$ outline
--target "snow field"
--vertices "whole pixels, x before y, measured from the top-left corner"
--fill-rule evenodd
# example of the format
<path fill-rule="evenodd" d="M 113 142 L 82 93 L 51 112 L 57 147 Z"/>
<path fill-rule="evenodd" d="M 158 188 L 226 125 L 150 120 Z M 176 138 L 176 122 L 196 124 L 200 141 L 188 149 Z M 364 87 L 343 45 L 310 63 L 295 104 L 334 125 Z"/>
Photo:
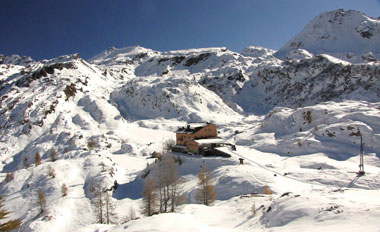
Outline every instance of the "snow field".
<path fill-rule="evenodd" d="M 1 183 L 0 194 L 5 196 L 12 218 L 21 218 L 24 223 L 21 231 L 74 231 L 78 232 L 101 231 L 319 231 L 379 231 L 380 197 L 380 163 L 379 159 L 380 121 L 378 63 L 370 60 L 378 54 L 362 53 L 366 45 L 376 46 L 379 33 L 373 33 L 373 39 L 364 39 L 369 43 L 356 46 L 360 54 L 350 54 L 346 52 L 323 54 L 311 50 L 291 49 L 284 60 L 277 59 L 274 50 L 251 46 L 239 54 L 224 48 L 191 49 L 178 51 L 159 52 L 137 46 L 122 49 L 110 48 L 87 62 L 74 55 L 36 62 L 23 58 L 12 57 L 10 64 L 0 64 L 0 79 L 2 83 L 0 103 L 0 165 L 2 180 L 9 173 L 14 173 L 13 181 Z M 208 122 L 217 124 L 220 137 L 237 146 L 236 152 L 224 147 L 232 154 L 231 158 L 209 157 L 204 158 L 177 153 L 172 154 L 183 161 L 177 170 L 184 180 L 183 189 L 188 201 L 177 212 L 146 217 L 140 213 L 144 173 L 155 166 L 155 160 L 149 157 L 154 151 L 160 152 L 165 141 L 175 139 L 175 130 L 189 122 Z M 116 179 L 119 186 L 112 196 L 118 218 L 115 225 L 97 224 L 93 205 L 93 187 L 110 188 Z M 210 170 L 218 201 L 208 207 L 196 203 L 194 198 L 199 172 L 205 165 Z M 356 22 L 366 21 L 357 27 L 358 31 L 377 30 L 378 20 L 359 15 L 355 12 L 336 11 L 315 19 L 311 25 L 318 25 L 333 16 L 339 21 L 345 15 Z M 365 175 L 358 177 L 359 129 L 363 136 L 365 147 Z M 323 36 L 336 37 L 339 42 L 342 35 L 355 33 L 342 20 L 344 33 L 338 36 L 332 28 L 311 31 Z M 44 193 L 47 201 L 45 211 L 42 215 L 36 201 L 39 189 Z M 124 222 L 131 209 L 135 209 L 138 220 Z M 59 159 L 53 163 L 50 156 L 51 147 L 56 150 Z M 68 195 L 62 198 L 60 189 L 64 182 L 68 187 Z M 42 164 L 34 166 L 36 152 L 41 155 Z M 352 38 L 343 47 L 362 38 L 346 36 Z M 317 45 L 314 49 L 323 50 L 318 41 L 308 40 Z M 55 169 L 55 177 L 47 175 L 49 168 Z M 272 190 L 273 195 L 263 195 L 264 188 Z M 326 48 L 336 47 L 336 41 L 329 44 Z M 251 211 L 252 205 L 256 205 L 256 216 Z M 239 165 L 239 158 L 244 158 L 244 165 Z M 25 157 L 30 167 L 25 168 Z"/>

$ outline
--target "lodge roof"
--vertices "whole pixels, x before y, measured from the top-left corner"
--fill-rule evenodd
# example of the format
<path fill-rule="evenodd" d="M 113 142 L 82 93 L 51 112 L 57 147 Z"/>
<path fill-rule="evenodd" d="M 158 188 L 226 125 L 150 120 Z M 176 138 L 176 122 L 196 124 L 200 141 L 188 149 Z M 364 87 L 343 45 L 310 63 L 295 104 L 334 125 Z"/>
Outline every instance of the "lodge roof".
<path fill-rule="evenodd" d="M 208 123 L 190 123 L 186 125 L 188 126 L 184 127 L 179 127 L 176 132 L 177 133 L 185 133 L 189 134 L 196 133 L 196 132 L 210 124 L 210 123 L 206 122 Z"/>
<path fill-rule="evenodd" d="M 226 141 L 225 140 L 221 138 L 216 137 L 214 138 L 201 139 L 193 140 L 198 144 L 219 144 L 226 143 Z"/>

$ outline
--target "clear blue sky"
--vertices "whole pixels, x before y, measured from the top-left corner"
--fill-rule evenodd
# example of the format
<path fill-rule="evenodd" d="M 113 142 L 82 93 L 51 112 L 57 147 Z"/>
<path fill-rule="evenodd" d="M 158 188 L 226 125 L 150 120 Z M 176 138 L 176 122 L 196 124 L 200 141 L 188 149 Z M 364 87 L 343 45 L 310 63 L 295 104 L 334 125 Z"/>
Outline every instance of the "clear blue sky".
<path fill-rule="evenodd" d="M 111 46 L 122 47 L 137 45 L 161 51 L 190 48 L 224 46 L 235 51 L 241 51 L 245 46 L 256 45 L 274 49 L 278 49 L 304 27 L 315 16 L 325 11 L 341 8 L 358 10 L 372 17 L 380 17 L 380 0 L 1 0 L 0 9 L 0 53 L 7 55 L 16 54 L 31 56 L 37 60 L 56 57 L 64 54 L 79 53 L 81 57 L 87 59 Z"/>

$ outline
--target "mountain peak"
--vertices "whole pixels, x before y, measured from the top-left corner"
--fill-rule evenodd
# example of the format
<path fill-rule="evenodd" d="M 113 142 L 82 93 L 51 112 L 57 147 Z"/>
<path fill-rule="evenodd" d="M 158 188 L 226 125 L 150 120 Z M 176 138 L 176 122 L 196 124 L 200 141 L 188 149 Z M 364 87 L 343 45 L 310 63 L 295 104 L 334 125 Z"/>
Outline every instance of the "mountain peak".
<path fill-rule="evenodd" d="M 100 53 L 89 59 L 89 62 L 95 64 L 112 65 L 117 64 L 121 64 L 132 63 L 136 60 L 141 59 L 148 56 L 148 54 L 154 54 L 158 53 L 154 51 L 153 50 L 136 45 L 137 46 L 132 46 L 121 48 L 119 48 L 111 47 Z"/>
<path fill-rule="evenodd" d="M 304 27 L 302 31 L 285 44 L 275 55 L 276 57 L 283 58 L 292 50 L 300 49 L 304 49 L 314 54 L 338 54 L 351 53 L 357 55 L 361 55 L 365 53 L 372 52 L 376 54 L 380 54 L 380 31 L 380 19 L 372 18 L 358 11 L 338 9 L 320 14 L 313 19 Z"/>
<path fill-rule="evenodd" d="M 248 56 L 256 58 L 265 56 L 266 57 L 270 56 L 277 51 L 270 49 L 258 46 L 248 46 L 242 50 L 241 54 L 245 56 Z"/>

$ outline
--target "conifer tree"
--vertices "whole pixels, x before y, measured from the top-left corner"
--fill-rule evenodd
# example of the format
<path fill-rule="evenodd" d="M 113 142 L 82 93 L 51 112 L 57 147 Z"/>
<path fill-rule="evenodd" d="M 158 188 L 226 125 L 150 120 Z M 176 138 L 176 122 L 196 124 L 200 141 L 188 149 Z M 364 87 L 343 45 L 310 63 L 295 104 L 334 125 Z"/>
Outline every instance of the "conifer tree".
<path fill-rule="evenodd" d="M 67 196 L 68 190 L 68 188 L 66 184 L 64 182 L 61 187 L 61 189 L 62 197 Z"/>
<path fill-rule="evenodd" d="M 56 150 L 53 148 L 51 148 L 50 151 L 50 157 L 53 163 L 54 162 L 58 159 L 58 156 Z"/>
<path fill-rule="evenodd" d="M 37 194 L 37 205 L 38 205 L 40 209 L 40 213 L 44 213 L 45 212 L 46 204 L 46 199 L 44 194 L 42 190 L 39 190 Z"/>
<path fill-rule="evenodd" d="M 5 232 L 9 232 L 18 229 L 21 225 L 21 220 L 17 219 L 15 220 L 11 220 L 4 222 L 0 223 L 0 231 Z M 6 219 L 10 212 L 5 209 L 3 209 L 5 200 L 4 200 L 2 196 L 0 196 L 0 220 L 2 220 Z"/>
<path fill-rule="evenodd" d="M 23 163 L 25 168 L 29 168 L 30 166 L 29 161 L 28 163 L 28 159 L 25 155 L 24 158 Z"/>
<path fill-rule="evenodd" d="M 47 171 L 48 176 L 52 177 L 53 178 L 57 177 L 56 176 L 55 170 L 50 166 L 48 168 L 48 173 Z"/>
<path fill-rule="evenodd" d="M 14 179 L 14 173 L 7 173 L 6 175 L 5 182 L 8 183 Z"/>
<path fill-rule="evenodd" d="M 214 187 L 211 182 L 211 177 L 210 173 L 207 168 L 207 166 L 204 166 L 201 170 L 198 175 L 198 189 L 197 189 L 195 197 L 196 201 L 200 203 L 205 205 L 209 205 L 213 202 L 214 202 L 216 198 L 216 194 L 214 190 Z"/>
<path fill-rule="evenodd" d="M 36 152 L 35 157 L 35 161 L 34 162 L 35 166 L 37 166 L 41 164 L 41 157 L 39 152 Z"/>

